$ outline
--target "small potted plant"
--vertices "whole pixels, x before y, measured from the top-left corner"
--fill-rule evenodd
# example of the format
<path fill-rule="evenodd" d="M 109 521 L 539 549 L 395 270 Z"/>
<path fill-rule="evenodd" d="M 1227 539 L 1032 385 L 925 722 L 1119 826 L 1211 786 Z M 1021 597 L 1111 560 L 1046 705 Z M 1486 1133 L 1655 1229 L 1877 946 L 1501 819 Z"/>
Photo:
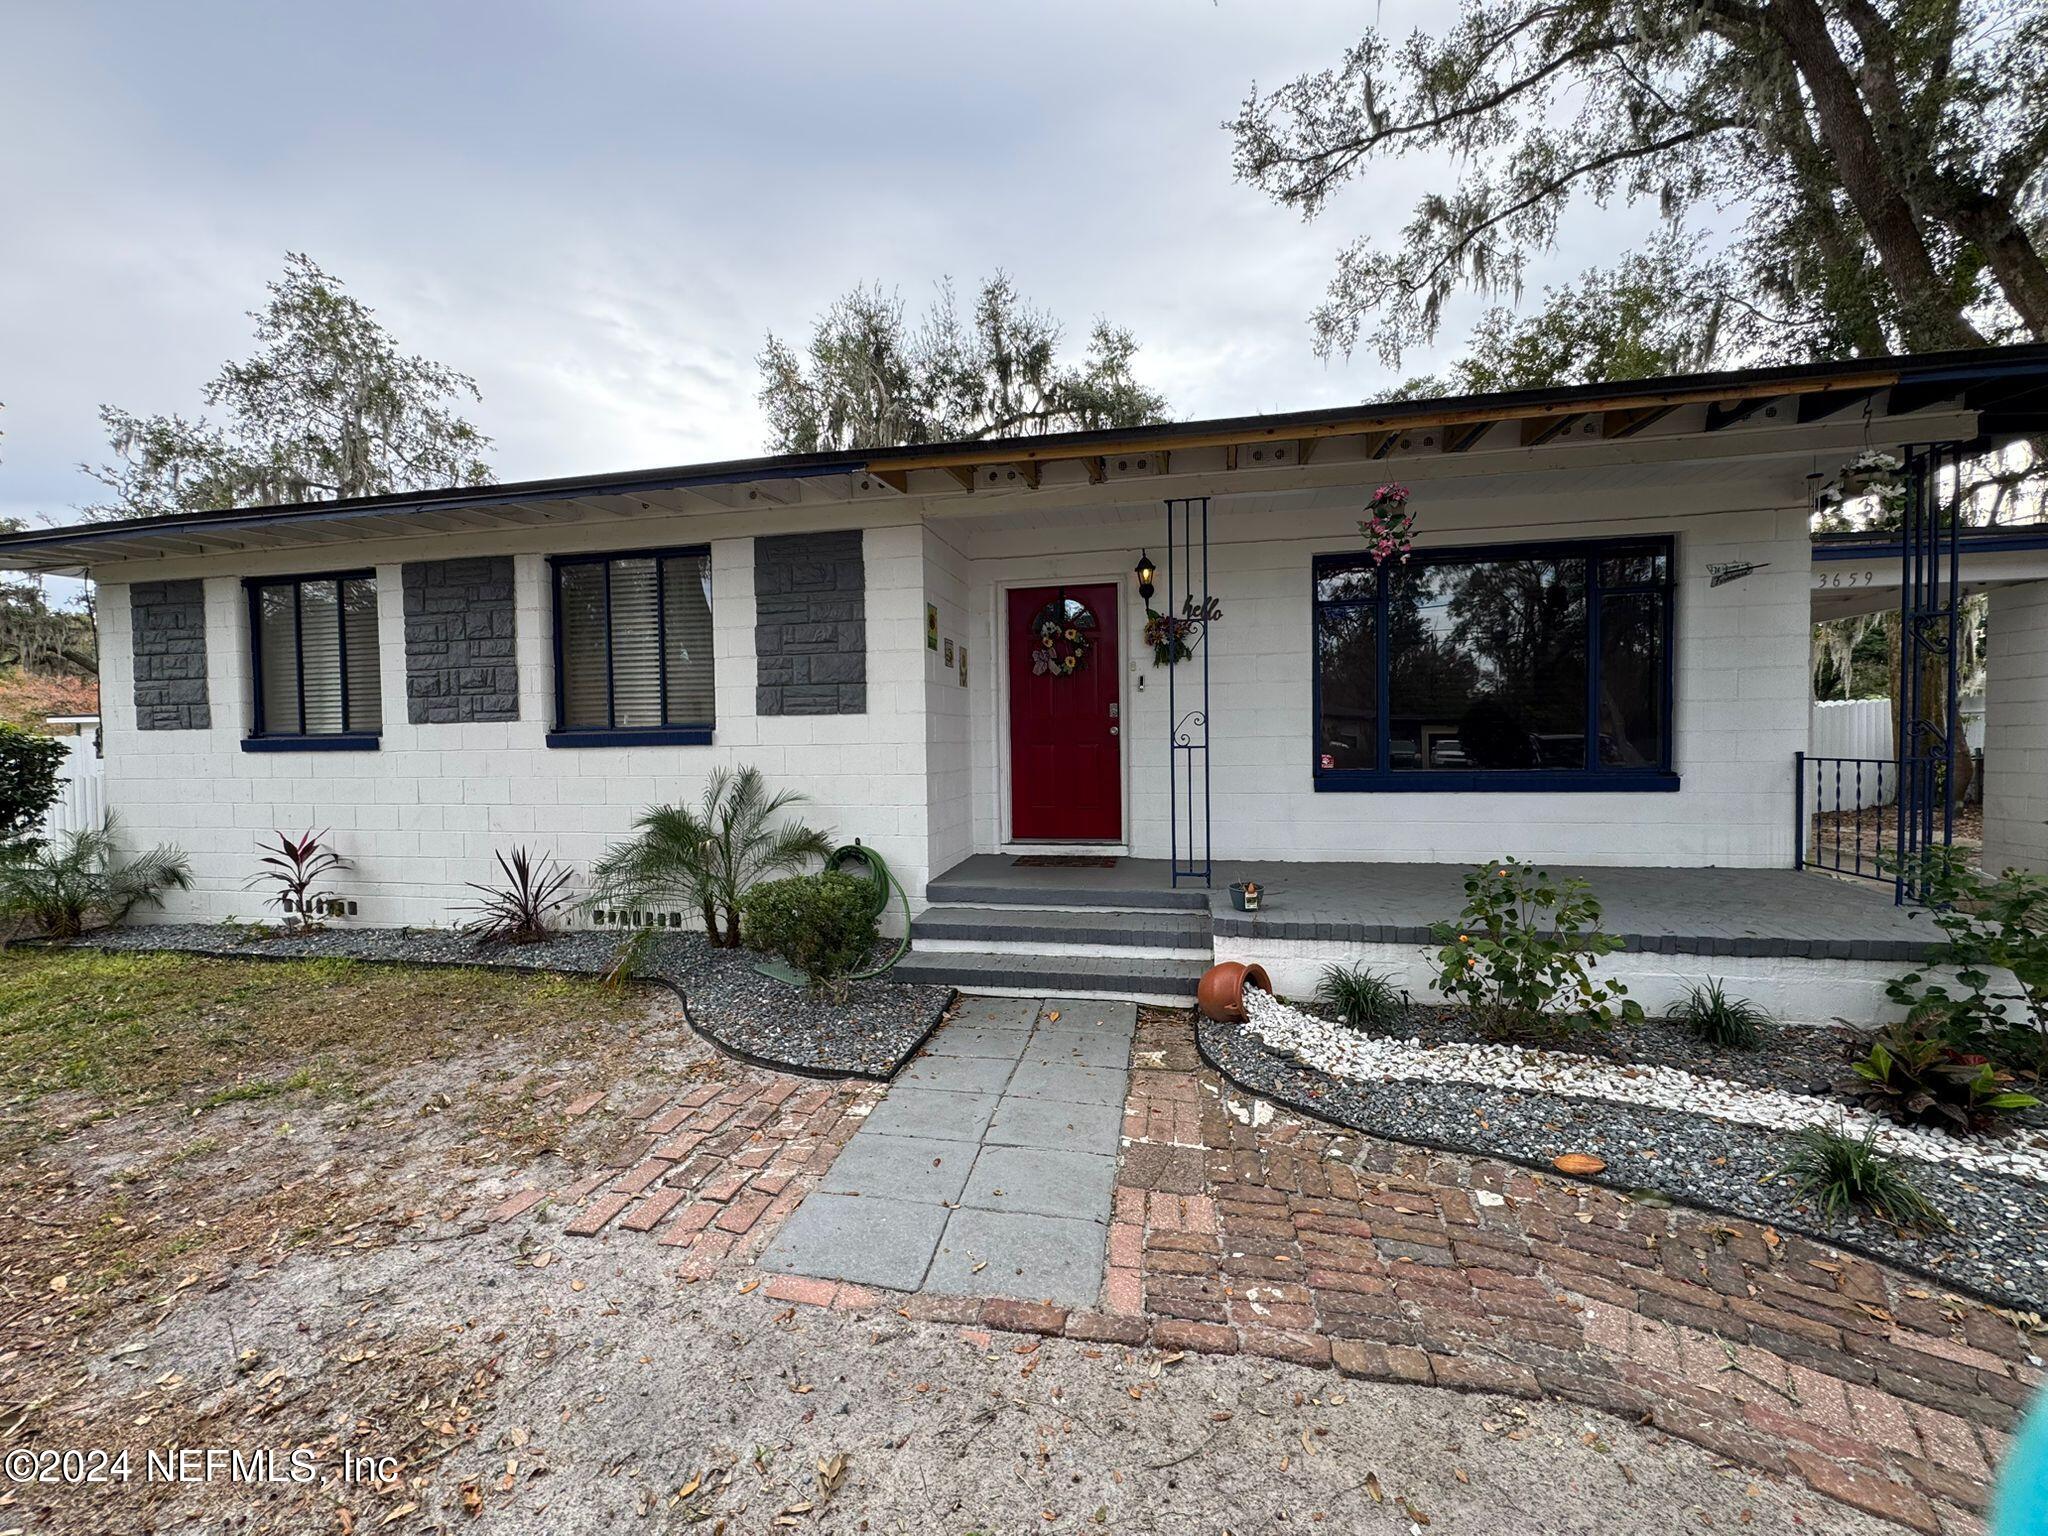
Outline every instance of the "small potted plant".
<path fill-rule="evenodd" d="M 1262 888 L 1257 881 L 1246 880 L 1234 883 L 1230 886 L 1231 899 L 1236 910 L 1244 912 L 1254 912 L 1260 910 L 1262 894 Z"/>

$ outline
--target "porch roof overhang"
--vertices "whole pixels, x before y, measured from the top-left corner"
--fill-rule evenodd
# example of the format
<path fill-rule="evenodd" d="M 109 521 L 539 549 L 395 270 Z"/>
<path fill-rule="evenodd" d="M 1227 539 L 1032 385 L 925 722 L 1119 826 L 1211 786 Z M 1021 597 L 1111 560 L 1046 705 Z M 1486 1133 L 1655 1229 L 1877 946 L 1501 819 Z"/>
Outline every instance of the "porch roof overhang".
<path fill-rule="evenodd" d="M 1232 491 L 1279 483 L 1284 474 L 1399 458 L 1405 473 L 1426 455 L 1435 469 L 1454 455 L 1460 472 L 1487 473 L 1553 466 L 1562 452 L 1585 462 L 1607 451 L 1715 459 L 1800 452 L 1858 440 L 1995 442 L 2048 430 L 2048 344 L 1714 373 L 1003 439 L 763 457 L 629 473 L 581 476 L 300 504 L 202 511 L 134 521 L 89 523 L 0 536 L 0 570 L 77 571 L 108 563 L 437 533 L 791 506 L 816 509 L 856 502 L 1099 488 L 1165 494 L 1177 478 L 1221 476 Z"/>

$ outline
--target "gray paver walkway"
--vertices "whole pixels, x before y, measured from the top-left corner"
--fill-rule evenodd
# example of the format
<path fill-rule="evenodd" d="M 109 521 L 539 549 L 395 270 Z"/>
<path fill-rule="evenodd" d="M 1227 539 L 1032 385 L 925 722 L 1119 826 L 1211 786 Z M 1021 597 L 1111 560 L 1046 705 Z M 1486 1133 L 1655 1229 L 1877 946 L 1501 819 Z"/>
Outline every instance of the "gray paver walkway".
<path fill-rule="evenodd" d="M 1136 1008 L 1132 1003 L 1061 999 L 970 998 L 896 1082 L 844 1148 L 819 1188 L 787 1220 L 760 1262 L 778 1271 L 902 1290 L 1051 1301 L 1069 1307 L 1091 1306 L 1099 1299 Z"/>

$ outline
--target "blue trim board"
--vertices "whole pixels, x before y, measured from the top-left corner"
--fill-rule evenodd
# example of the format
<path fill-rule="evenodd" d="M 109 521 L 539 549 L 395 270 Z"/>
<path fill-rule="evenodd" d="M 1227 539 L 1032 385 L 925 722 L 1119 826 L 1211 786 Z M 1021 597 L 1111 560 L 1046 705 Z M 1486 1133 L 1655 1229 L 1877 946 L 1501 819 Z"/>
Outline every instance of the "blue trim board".
<path fill-rule="evenodd" d="M 360 752 L 380 750 L 380 736 L 368 732 L 336 735 L 283 735 L 246 737 L 241 741 L 241 749 L 246 752 L 265 753 L 310 752 Z"/>
<path fill-rule="evenodd" d="M 648 728 L 550 731 L 544 740 L 547 748 L 598 748 L 609 747 L 710 745 L 715 738 L 712 725 Z"/>

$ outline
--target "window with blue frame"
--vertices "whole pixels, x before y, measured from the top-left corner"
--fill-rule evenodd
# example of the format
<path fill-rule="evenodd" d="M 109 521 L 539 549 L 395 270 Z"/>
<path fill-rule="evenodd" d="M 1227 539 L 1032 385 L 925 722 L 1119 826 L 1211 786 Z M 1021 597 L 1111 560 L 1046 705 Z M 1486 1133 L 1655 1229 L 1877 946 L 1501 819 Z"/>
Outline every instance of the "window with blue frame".
<path fill-rule="evenodd" d="M 1314 771 L 1316 789 L 1672 789 L 1672 541 L 1663 538 L 1423 551 L 1377 567 L 1366 554 L 1320 555 L 1314 562 L 1315 718 Z"/>
<path fill-rule="evenodd" d="M 245 582 L 251 625 L 255 714 L 251 745 L 374 746 L 381 728 L 381 706 L 376 582 L 372 572 L 362 571 L 282 578 L 253 578 Z"/>
<path fill-rule="evenodd" d="M 554 746 L 709 742 L 715 718 L 710 556 L 701 548 L 555 557 L 552 563 L 556 670 L 555 728 L 547 740 Z"/>

